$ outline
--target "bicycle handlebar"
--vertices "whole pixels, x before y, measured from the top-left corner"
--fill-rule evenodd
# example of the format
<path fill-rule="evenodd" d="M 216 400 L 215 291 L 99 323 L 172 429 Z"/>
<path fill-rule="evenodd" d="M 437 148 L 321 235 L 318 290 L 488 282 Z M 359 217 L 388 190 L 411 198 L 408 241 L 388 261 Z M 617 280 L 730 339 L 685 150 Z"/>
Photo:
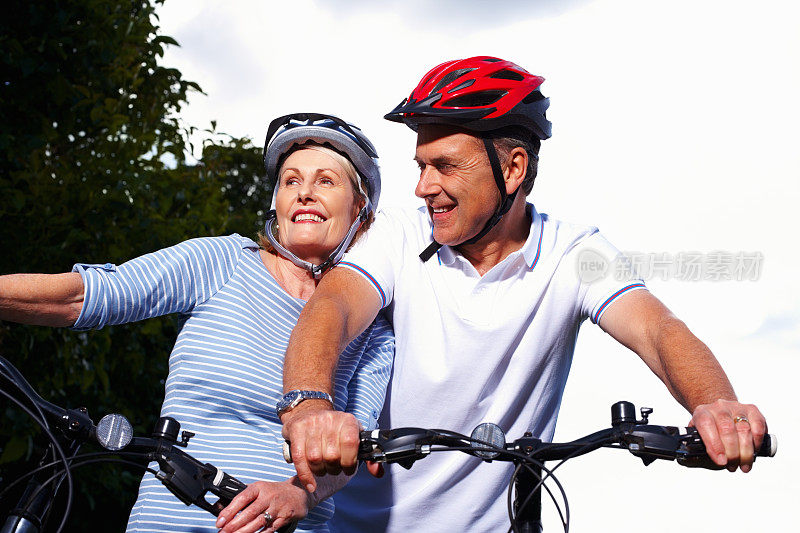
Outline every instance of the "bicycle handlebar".
<path fill-rule="evenodd" d="M 0 356 L 0 376 L 15 387 L 33 408 L 29 409 L 21 402 L 4 392 L 4 394 L 24 409 L 52 436 L 48 428 L 52 426 L 58 429 L 73 453 L 77 453 L 80 443 L 91 441 L 110 451 L 109 455 L 135 456 L 159 463 L 159 470 L 154 475 L 181 501 L 187 505 L 195 505 L 217 516 L 247 485 L 209 463 L 203 463 L 184 451 L 194 434 L 187 431 L 180 432 L 180 423 L 172 417 L 161 417 L 150 437 L 134 437 L 132 426 L 123 415 L 105 415 L 96 427 L 85 408 L 65 409 L 44 400 L 9 361 Z M 48 502 L 31 522 L 28 508 L 48 496 L 46 486 L 61 477 L 58 473 L 44 483 L 36 481 L 33 488 L 28 490 L 15 511 L 0 531 L 40 531 L 43 519 L 49 508 Z M 280 528 L 279 533 L 290 533 L 296 528 L 296 522 Z M 69 471 L 71 462 L 64 458 L 64 475 Z M 214 494 L 217 499 L 213 504 L 206 499 L 208 493 Z M 52 439 L 51 444 L 59 448 L 64 444 Z M 55 490 L 50 491 L 49 500 L 54 496 Z M 66 519 L 66 515 L 59 529 L 63 529 Z M 29 477 L 35 479 L 36 470 Z M 33 530 L 29 525 L 33 521 Z"/>
<path fill-rule="evenodd" d="M 636 408 L 629 402 L 617 402 L 612 407 L 612 427 L 566 443 L 547 443 L 531 436 L 525 436 L 507 444 L 500 428 L 491 423 L 487 433 L 486 424 L 479 425 L 470 437 L 449 431 L 409 427 L 360 432 L 358 460 L 398 464 L 409 469 L 416 460 L 426 457 L 438 445 L 442 450 L 451 449 L 474 455 L 485 461 L 499 460 L 506 461 L 532 460 L 538 462 L 561 460 L 586 454 L 601 447 L 626 449 L 648 465 L 657 459 L 675 460 L 682 466 L 697 468 L 724 469 L 711 460 L 698 431 L 692 427 L 681 428 L 669 426 L 650 425 L 647 418 L 653 409 L 642 408 L 642 420 L 637 420 L 629 414 Z M 766 434 L 759 449 L 754 454 L 759 457 L 773 457 L 777 451 L 777 436 Z M 289 442 L 284 444 L 284 458 L 288 463 L 292 462 Z M 476 433 L 488 434 L 492 440 L 475 438 Z"/>

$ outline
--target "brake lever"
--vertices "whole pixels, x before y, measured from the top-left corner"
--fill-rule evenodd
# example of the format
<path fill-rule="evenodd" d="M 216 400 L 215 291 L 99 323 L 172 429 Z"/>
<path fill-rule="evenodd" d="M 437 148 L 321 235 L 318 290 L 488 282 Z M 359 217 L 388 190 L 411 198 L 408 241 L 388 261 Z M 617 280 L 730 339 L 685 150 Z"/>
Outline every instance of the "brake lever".
<path fill-rule="evenodd" d="M 438 432 L 428 429 L 407 427 L 390 430 L 376 430 L 369 433 L 369 438 L 363 441 L 359 451 L 359 459 L 385 463 L 396 463 L 409 470 L 417 460 L 425 457 L 430 454 L 431 446 L 440 437 Z"/>
<path fill-rule="evenodd" d="M 680 429 L 676 427 L 649 425 L 635 425 L 628 429 L 623 431 L 620 440 L 632 454 L 641 458 L 646 467 L 657 459 L 675 460 L 678 456 L 685 435 L 682 435 Z"/>
<path fill-rule="evenodd" d="M 202 463 L 189 455 L 175 445 L 164 443 L 159 449 L 151 454 L 152 459 L 158 462 L 160 469 L 155 476 L 181 501 L 187 505 L 195 505 L 217 516 L 231 501 L 238 494 L 246 488 L 245 484 L 209 463 Z M 217 501 L 212 504 L 205 498 L 209 492 L 218 497 Z"/>

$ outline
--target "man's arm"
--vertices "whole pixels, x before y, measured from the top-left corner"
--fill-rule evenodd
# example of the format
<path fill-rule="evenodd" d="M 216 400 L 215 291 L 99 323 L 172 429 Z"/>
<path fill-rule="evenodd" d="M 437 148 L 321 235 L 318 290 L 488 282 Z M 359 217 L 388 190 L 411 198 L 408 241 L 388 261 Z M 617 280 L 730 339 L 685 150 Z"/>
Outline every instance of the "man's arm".
<path fill-rule="evenodd" d="M 303 310 L 290 338 L 285 358 L 283 380 L 285 390 L 316 390 L 333 394 L 333 379 L 339 355 L 346 346 L 372 322 L 380 309 L 381 299 L 366 279 L 349 269 L 339 267 L 326 274 Z M 334 411 L 326 400 L 307 400 L 282 416 L 284 438 L 291 442 L 291 453 L 299 478 L 311 493 L 316 489 L 315 475 L 346 473 L 351 474 L 355 471 L 360 426 L 353 415 Z"/>
<path fill-rule="evenodd" d="M 697 427 L 706 445 L 710 457 L 715 463 L 733 470 L 739 465 L 744 472 L 751 470 L 755 448 L 759 447 L 767 428 L 765 418 L 755 406 L 740 404 L 724 371 L 712 353 L 685 325 L 648 291 L 638 290 L 624 294 L 611 304 L 600 319 L 600 327 L 621 343 L 638 354 L 648 366 L 664 383 L 673 396 L 693 415 L 691 424 Z"/>
<path fill-rule="evenodd" d="M 65 327 L 73 325 L 80 314 L 84 297 L 84 285 L 79 273 L 72 272 L 61 274 L 13 274 L 0 276 L 0 320 L 36 325 Z"/>

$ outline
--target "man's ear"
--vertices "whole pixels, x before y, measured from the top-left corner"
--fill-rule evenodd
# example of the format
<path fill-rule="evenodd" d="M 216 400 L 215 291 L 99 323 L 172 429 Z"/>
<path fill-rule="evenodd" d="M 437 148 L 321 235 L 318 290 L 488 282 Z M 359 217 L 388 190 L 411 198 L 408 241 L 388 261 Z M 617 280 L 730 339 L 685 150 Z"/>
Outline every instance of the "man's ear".
<path fill-rule="evenodd" d="M 504 171 L 504 177 L 507 194 L 511 194 L 520 187 L 525 178 L 528 166 L 528 155 L 525 149 L 521 147 L 514 147 L 510 153 Z"/>

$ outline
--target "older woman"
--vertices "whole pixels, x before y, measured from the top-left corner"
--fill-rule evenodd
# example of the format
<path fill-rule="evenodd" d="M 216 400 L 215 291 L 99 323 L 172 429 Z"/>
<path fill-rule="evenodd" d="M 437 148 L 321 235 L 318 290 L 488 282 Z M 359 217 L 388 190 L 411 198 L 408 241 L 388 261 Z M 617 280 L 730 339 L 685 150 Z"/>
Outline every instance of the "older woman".
<path fill-rule="evenodd" d="M 77 264 L 71 274 L 8 276 L 0 278 L 0 319 L 48 325 L 69 325 L 80 331 L 178 312 L 184 321 L 171 356 L 161 415 L 177 418 L 186 430 L 194 432 L 191 453 L 203 462 L 210 462 L 251 485 L 235 509 L 221 515 L 220 528 L 226 520 L 241 531 L 274 530 L 302 518 L 297 530 L 324 531 L 334 508 L 330 501 L 320 501 L 338 487 L 327 484 L 311 495 L 293 478 L 293 468 L 282 460 L 281 426 L 277 410 L 288 410 L 308 397 L 330 400 L 336 409 L 353 413 L 366 428 L 374 427 L 382 404 L 395 342 L 390 327 L 382 318 L 346 347 L 337 370 L 335 396 L 325 398 L 312 391 L 295 391 L 283 398 L 282 383 L 283 354 L 300 311 L 318 281 L 369 223 L 381 192 L 376 150 L 357 128 L 329 115 L 299 114 L 279 118 L 271 123 L 264 152 L 267 175 L 274 184 L 273 206 L 260 245 L 239 235 L 194 239 L 121 264 Z M 215 517 L 197 508 L 184 506 L 150 473 L 144 475 L 127 531 L 217 531 Z M 248 503 L 246 511 L 233 518 L 235 510 Z"/>

